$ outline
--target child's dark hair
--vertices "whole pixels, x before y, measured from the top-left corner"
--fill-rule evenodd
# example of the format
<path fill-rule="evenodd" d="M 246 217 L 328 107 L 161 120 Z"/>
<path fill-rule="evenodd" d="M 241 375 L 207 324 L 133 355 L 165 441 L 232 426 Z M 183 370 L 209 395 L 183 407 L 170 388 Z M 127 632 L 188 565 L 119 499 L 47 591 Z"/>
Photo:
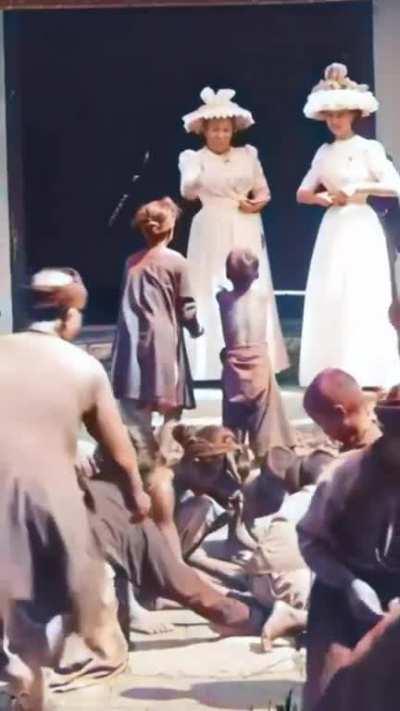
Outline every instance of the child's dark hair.
<path fill-rule="evenodd" d="M 170 233 L 176 220 L 180 217 L 181 210 L 169 196 L 164 198 L 150 202 L 140 207 L 136 212 L 132 222 L 132 226 L 139 229 L 145 236 L 154 240 L 158 238 L 163 239 L 166 234 Z"/>
<path fill-rule="evenodd" d="M 259 270 L 259 259 L 251 250 L 242 248 L 243 249 L 233 249 L 228 255 L 226 262 L 226 273 L 227 277 L 233 284 L 250 282 L 258 278 Z"/>

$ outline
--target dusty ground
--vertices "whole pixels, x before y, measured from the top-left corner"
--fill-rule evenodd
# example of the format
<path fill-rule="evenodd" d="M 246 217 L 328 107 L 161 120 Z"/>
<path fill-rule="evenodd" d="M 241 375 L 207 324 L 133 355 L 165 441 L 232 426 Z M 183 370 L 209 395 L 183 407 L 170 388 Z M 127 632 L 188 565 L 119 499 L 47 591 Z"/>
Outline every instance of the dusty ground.
<path fill-rule="evenodd" d="M 175 623 L 175 631 L 153 637 L 132 633 L 133 650 L 130 655 L 130 670 L 108 684 L 100 684 L 95 687 L 54 696 L 55 711 L 118 711 L 130 708 L 136 711 L 189 711 L 196 709 L 222 709 L 226 711 L 275 711 L 284 701 L 292 689 L 299 698 L 304 669 L 304 654 L 283 642 L 268 654 L 261 653 L 258 638 L 240 638 L 218 639 L 201 618 L 185 609 L 153 613 L 166 621 Z M 0 706 L 1 711 L 7 708 L 5 695 Z"/>
<path fill-rule="evenodd" d="M 226 711 L 282 711 L 289 692 L 293 691 L 295 700 L 290 711 L 300 711 L 301 686 L 304 676 L 304 653 L 282 640 L 270 654 L 262 654 L 258 638 L 236 638 L 220 639 L 210 630 L 206 621 L 185 609 L 153 613 L 165 621 L 175 623 L 174 632 L 150 637 L 133 632 L 131 638 L 133 648 L 130 657 L 130 668 L 125 674 L 110 682 L 82 690 L 54 696 L 54 711 L 117 711 L 130 708 L 136 711 L 189 711 L 196 709 L 222 709 Z M 200 425 L 220 421 L 220 391 L 214 390 L 197 391 L 198 409 L 189 413 L 191 423 Z M 292 422 L 302 429 L 308 425 L 301 404 L 301 393 L 298 388 L 286 387 L 283 392 L 286 408 Z M 8 709 L 7 697 L 0 692 L 0 711 Z"/>
<path fill-rule="evenodd" d="M 177 623 L 174 632 L 150 637 L 133 633 L 131 639 L 135 648 L 131 654 L 131 670 L 107 686 L 84 690 L 57 697 L 57 709 L 68 711 L 101 710 L 116 711 L 131 707 L 137 711 L 190 711 L 194 709 L 223 709 L 227 711 L 273 711 L 283 705 L 290 691 L 299 699 L 304 673 L 304 653 L 283 642 L 268 654 L 262 654 L 258 638 L 232 638 L 219 640 L 200 617 L 186 610 L 154 612 L 164 620 Z M 219 390 L 196 390 L 198 409 L 187 413 L 184 419 L 199 426 L 220 421 L 221 405 L 221 394 Z M 309 424 L 301 405 L 302 394 L 299 388 L 289 386 L 282 390 L 288 415 L 295 426 L 307 429 Z M 296 711 L 301 711 L 299 702 Z"/>

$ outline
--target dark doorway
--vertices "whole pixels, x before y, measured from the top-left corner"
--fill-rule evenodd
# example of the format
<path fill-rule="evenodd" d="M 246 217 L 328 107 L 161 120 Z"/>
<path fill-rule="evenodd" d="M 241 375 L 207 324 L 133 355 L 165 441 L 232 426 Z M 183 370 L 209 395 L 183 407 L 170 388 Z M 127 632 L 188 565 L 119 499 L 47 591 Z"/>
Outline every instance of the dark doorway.
<path fill-rule="evenodd" d="M 197 143 L 183 132 L 180 116 L 198 105 L 198 94 L 203 86 L 236 88 L 238 101 L 253 111 L 257 124 L 243 139 L 257 146 L 272 188 L 273 202 L 265 213 L 266 234 L 276 289 L 303 289 L 320 214 L 318 209 L 298 208 L 295 203 L 295 190 L 316 148 L 326 137 L 324 126 L 303 118 L 302 109 L 307 93 L 318 80 L 324 65 L 334 60 L 345 61 L 355 79 L 373 84 L 372 27 L 372 2 L 355 2 L 278 6 L 40 12 L 7 13 L 6 22 L 8 45 L 18 37 L 18 72 L 9 76 L 8 93 L 18 91 L 22 115 L 22 146 L 26 260 L 29 271 L 48 264 L 73 265 L 81 271 L 92 293 L 88 318 L 90 323 L 111 323 L 115 318 L 124 259 L 140 243 L 129 227 L 130 214 L 138 201 L 166 194 L 178 197 L 177 152 Z M 133 187 L 133 193 L 111 229 L 108 220 L 121 197 Z M 185 252 L 189 217 L 187 212 L 175 245 Z M 132 175 L 142 174 L 145 151 L 151 152 L 141 180 L 132 185 Z M 374 127 L 367 123 L 362 130 L 370 135 Z"/>

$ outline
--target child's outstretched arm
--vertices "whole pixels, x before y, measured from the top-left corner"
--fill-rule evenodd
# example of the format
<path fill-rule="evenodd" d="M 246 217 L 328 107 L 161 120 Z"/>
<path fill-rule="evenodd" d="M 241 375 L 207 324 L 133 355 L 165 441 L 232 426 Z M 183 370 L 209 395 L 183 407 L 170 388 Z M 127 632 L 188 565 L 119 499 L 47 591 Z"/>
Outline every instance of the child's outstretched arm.
<path fill-rule="evenodd" d="M 186 260 L 183 260 L 181 270 L 179 277 L 179 290 L 177 302 L 177 308 L 178 318 L 182 326 L 184 326 L 189 332 L 192 337 L 196 338 L 204 334 L 204 330 L 200 325 L 197 316 L 197 309 L 195 299 L 191 287 Z"/>

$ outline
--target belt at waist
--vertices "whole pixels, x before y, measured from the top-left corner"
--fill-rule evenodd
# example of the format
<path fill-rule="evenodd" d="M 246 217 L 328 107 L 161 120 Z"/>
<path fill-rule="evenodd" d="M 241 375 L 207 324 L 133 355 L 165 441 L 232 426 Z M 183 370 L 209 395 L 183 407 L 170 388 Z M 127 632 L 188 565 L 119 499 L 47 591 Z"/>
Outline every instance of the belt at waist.
<path fill-rule="evenodd" d="M 268 346 L 266 342 L 262 344 L 257 344 L 241 345 L 230 347 L 225 347 L 225 353 L 226 357 L 262 357 L 268 355 Z"/>
<path fill-rule="evenodd" d="M 218 209 L 233 210 L 237 211 L 239 207 L 239 198 L 221 197 L 211 197 L 203 198 L 200 196 L 201 201 L 203 210 L 211 209 L 213 210 Z"/>
<path fill-rule="evenodd" d="M 355 195 L 348 197 L 348 201 L 346 205 L 342 206 L 337 206 L 333 205 L 328 209 L 345 209 L 354 205 L 370 207 L 367 202 L 367 196 L 359 194 L 355 194 Z"/>

